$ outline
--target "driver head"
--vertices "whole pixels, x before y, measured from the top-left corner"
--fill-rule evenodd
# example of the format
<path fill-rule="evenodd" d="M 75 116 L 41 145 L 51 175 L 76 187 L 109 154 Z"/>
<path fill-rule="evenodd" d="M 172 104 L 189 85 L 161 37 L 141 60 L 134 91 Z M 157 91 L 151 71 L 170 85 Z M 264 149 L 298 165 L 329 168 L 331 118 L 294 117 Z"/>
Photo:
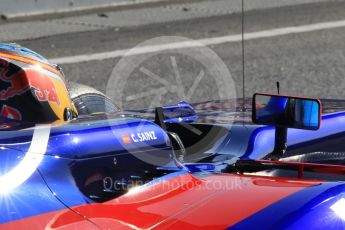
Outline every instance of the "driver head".
<path fill-rule="evenodd" d="M 0 116 L 5 118 L 38 123 L 47 123 L 62 120 L 66 121 L 73 119 L 77 114 L 70 98 L 63 73 L 59 67 L 50 63 L 42 56 L 28 49 L 15 44 L 0 44 Z"/>

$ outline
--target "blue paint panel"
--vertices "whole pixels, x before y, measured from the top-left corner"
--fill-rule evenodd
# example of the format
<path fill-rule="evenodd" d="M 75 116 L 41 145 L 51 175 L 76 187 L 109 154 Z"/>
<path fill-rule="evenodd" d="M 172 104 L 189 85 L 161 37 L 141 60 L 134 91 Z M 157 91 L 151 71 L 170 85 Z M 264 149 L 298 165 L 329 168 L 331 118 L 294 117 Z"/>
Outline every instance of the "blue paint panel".
<path fill-rule="evenodd" d="M 104 183 L 103 179 L 110 177 L 113 182 L 119 180 L 129 180 L 133 176 L 140 176 L 145 183 L 144 171 L 155 172 L 159 171 L 156 166 L 152 166 L 141 161 L 130 154 L 126 154 L 119 157 L 117 157 L 117 165 L 113 165 L 112 156 L 80 160 L 63 158 L 56 158 L 49 156 L 45 158 L 45 159 L 39 167 L 39 169 L 42 173 L 44 178 L 51 190 L 55 193 L 57 197 L 70 207 L 88 203 L 93 203 L 94 201 L 88 198 L 87 195 L 96 195 L 109 186 L 103 187 Z M 89 190 L 86 186 L 87 182 L 90 178 L 94 178 L 95 174 L 100 177 L 93 181 L 97 183 L 97 189 Z M 176 165 L 173 172 L 176 171 Z"/>
<path fill-rule="evenodd" d="M 341 182 L 328 182 L 306 188 L 279 201 L 263 209 L 255 214 L 228 228 L 229 230 L 244 229 L 257 229 L 258 225 L 262 229 L 344 229 L 345 225 L 345 220 L 341 219 L 330 207 L 336 202 L 345 197 L 345 185 Z"/>
<path fill-rule="evenodd" d="M 80 130 L 76 129 L 66 133 L 52 133 L 52 135 L 48 150 L 48 154 L 68 158 L 86 158 L 104 156 L 108 153 L 113 154 L 121 154 L 129 152 L 143 151 L 149 149 L 155 148 L 160 149 L 170 147 L 170 140 L 164 131 L 158 126 L 151 122 L 138 119 L 118 119 L 114 120 L 111 120 L 101 123 L 101 127 L 96 124 L 91 124 L 87 127 L 84 123 L 84 129 Z M 143 142 L 136 142 L 131 139 L 129 144 L 122 141 L 124 136 L 131 138 L 131 135 L 137 135 L 138 133 L 151 132 L 152 130 L 155 134 L 156 139 Z"/>
<path fill-rule="evenodd" d="M 329 137 L 329 136 L 345 132 L 345 115 L 344 111 L 339 113 L 329 114 L 323 116 L 320 129 L 316 131 L 303 130 L 295 129 L 288 129 L 288 146 L 292 147 L 292 146 L 310 141 Z M 273 151 L 274 145 L 274 127 L 267 126 L 263 127 L 260 127 L 253 131 L 248 143 L 246 153 L 240 158 L 245 159 L 260 159 L 269 153 Z"/>
<path fill-rule="evenodd" d="M 189 163 L 185 164 L 186 168 L 188 168 L 188 170 L 192 173 L 200 172 L 205 171 L 214 171 L 216 168 L 214 164 L 200 163 Z"/>
<path fill-rule="evenodd" d="M 75 163 L 76 161 L 71 159 L 55 158 L 50 156 L 46 156 L 39 167 L 40 172 L 41 172 L 44 179 L 49 187 L 64 204 L 70 207 L 84 204 L 89 203 L 94 203 L 83 195 L 78 188 L 76 182 L 71 173 L 71 168 Z M 83 172 L 79 172 L 82 174 Z"/>
<path fill-rule="evenodd" d="M 91 117 L 51 128 L 50 136 L 47 150 L 35 173 L 21 185 L 8 193 L 1 196 L 0 213 L 6 213 L 6 215 L 0 215 L 0 223 L 17 220 L 23 218 L 48 212 L 63 209 L 67 206 L 75 206 L 93 202 L 80 192 L 78 185 L 82 183 L 77 175 L 88 176 L 88 172 L 102 168 L 110 168 L 115 175 L 120 177 L 136 175 L 137 171 L 157 170 L 157 166 L 143 161 L 134 154 L 145 154 L 163 158 L 167 161 L 166 166 L 179 170 L 172 157 L 173 152 L 170 141 L 166 133 L 157 125 L 148 121 L 132 118 L 115 118 L 107 120 L 101 120 Z M 0 153 L 0 176 L 14 168 L 19 164 L 30 147 L 33 131 L 31 124 L 13 123 L 0 131 L 0 146 L 6 147 Z M 123 136 L 129 136 L 150 131 L 154 132 L 155 137 L 142 141 L 135 142 L 134 139 L 130 139 L 130 143 L 125 143 Z M 113 156 L 117 156 L 118 164 L 114 165 Z M 82 167 L 80 171 L 78 167 L 86 163 L 86 167 Z M 23 126 L 27 129 L 22 130 Z"/>
<path fill-rule="evenodd" d="M 39 173 L 36 170 L 26 181 L 15 188 L 4 193 L 0 193 L 0 224 L 28 217 L 37 215 L 48 212 L 64 209 L 66 208 L 51 192 L 46 185 Z M 12 170 L 23 158 L 24 154 L 21 152 L 10 149 L 2 149 L 0 152 L 0 159 L 1 165 L 0 178 Z M 12 178 L 13 182 L 18 178 Z"/>
<path fill-rule="evenodd" d="M 159 149 L 171 149 L 171 143 L 166 133 L 158 126 L 151 122 L 139 119 L 127 118 L 118 118 L 107 120 L 83 120 L 73 123 L 67 123 L 61 126 L 51 128 L 51 133 L 46 155 L 49 155 L 75 159 L 97 157 L 106 155 L 108 153 L 114 154 L 115 153 L 121 154 L 129 152 L 143 151 L 154 148 Z M 26 152 L 30 145 L 34 128 L 17 131 L 2 131 L 0 138 L 0 146 L 4 146 Z M 123 136 L 127 135 L 131 138 L 131 134 L 137 135 L 138 133 L 151 132 L 152 130 L 155 134 L 155 139 L 135 143 L 132 139 L 130 144 L 123 143 Z"/>

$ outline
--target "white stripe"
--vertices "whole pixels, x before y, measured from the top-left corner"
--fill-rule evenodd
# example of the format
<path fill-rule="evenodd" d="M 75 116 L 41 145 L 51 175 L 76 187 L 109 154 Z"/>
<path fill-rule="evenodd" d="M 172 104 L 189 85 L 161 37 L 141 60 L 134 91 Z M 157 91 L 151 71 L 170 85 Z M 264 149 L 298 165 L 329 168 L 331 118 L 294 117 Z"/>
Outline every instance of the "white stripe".
<path fill-rule="evenodd" d="M 15 166 L 12 170 L 5 174 L 0 177 L 0 194 L 8 193 L 22 184 L 34 173 L 41 162 L 42 161 L 47 148 L 50 135 L 50 126 L 43 126 L 45 127 L 36 126 L 33 135 L 32 139 L 31 144 L 28 151 L 23 158 L 19 164 Z"/>
<path fill-rule="evenodd" d="M 92 11 L 112 8 L 121 7 L 125 6 L 126 7 L 130 6 L 141 5 L 149 3 L 157 3 L 167 1 L 165 0 L 136 0 L 132 2 L 128 1 L 116 2 L 101 4 L 86 6 L 75 6 L 67 8 L 62 8 L 62 6 L 61 2 L 56 6 L 51 6 L 49 10 L 45 9 L 44 10 L 45 4 L 43 4 L 43 9 L 40 10 L 39 5 L 38 7 L 35 3 L 33 7 L 39 10 L 30 12 L 32 6 L 28 5 L 29 9 L 22 5 L 22 11 L 26 11 L 27 12 L 11 13 L 3 12 L 2 14 L 8 19 L 18 18 L 23 17 L 38 16 L 46 14 L 57 14 L 75 12 L 89 11 L 92 10 Z M 17 7 L 15 8 L 19 8 L 21 7 Z"/>
<path fill-rule="evenodd" d="M 157 45 L 150 46 L 137 48 L 133 50 L 129 49 L 118 50 L 107 52 L 98 53 L 65 57 L 50 59 L 51 63 L 64 64 L 69 64 L 83 62 L 88 61 L 101 60 L 113 58 L 118 58 L 123 56 L 134 55 L 157 52 L 161 51 L 188 48 L 197 47 L 201 45 L 214 45 L 235 42 L 240 42 L 242 37 L 240 33 L 235 35 L 233 35 L 218 37 L 201 39 L 190 42 L 180 42 Z M 245 40 L 251 40 L 285 35 L 302 33 L 335 28 L 345 27 L 345 20 L 340 21 L 336 21 L 312 24 L 300 26 L 280 28 L 249 33 L 244 34 Z"/>

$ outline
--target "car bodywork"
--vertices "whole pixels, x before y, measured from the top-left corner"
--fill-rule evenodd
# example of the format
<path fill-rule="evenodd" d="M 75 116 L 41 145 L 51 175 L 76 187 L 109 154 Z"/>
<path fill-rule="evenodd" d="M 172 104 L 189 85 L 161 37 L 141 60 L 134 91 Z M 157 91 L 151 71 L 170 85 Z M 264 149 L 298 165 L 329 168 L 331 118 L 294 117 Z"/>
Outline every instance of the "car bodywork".
<path fill-rule="evenodd" d="M 166 120 L 166 128 L 161 127 L 150 121 L 137 118 L 139 114 L 132 111 L 125 116 L 119 115 L 108 116 L 100 115 L 82 118 L 72 122 L 62 124 L 35 126 L 31 124 L 2 121 L 1 152 L 1 202 L 0 229 L 39 229 L 43 228 L 54 229 L 94 228 L 147 229 L 151 228 L 190 229 L 202 228 L 209 229 L 249 229 L 260 225 L 264 228 L 285 228 L 298 229 L 302 226 L 324 229 L 343 229 L 345 221 L 341 215 L 344 210 L 344 198 L 345 186 L 342 181 L 345 167 L 331 165 L 324 167 L 315 164 L 297 163 L 282 167 L 280 163 L 255 161 L 255 165 L 245 165 L 244 169 L 253 168 L 249 173 L 242 172 L 240 165 L 233 169 L 228 167 L 240 159 L 260 159 L 273 150 L 274 127 L 253 125 L 245 119 L 230 122 L 226 120 L 212 124 L 210 117 L 198 112 L 198 118 L 188 112 L 187 126 L 180 123 L 181 119 Z M 317 131 L 289 130 L 287 156 L 316 152 L 333 152 L 328 143 L 340 142 L 345 128 L 345 113 L 339 112 L 323 115 L 321 128 Z M 174 150 L 168 133 L 176 133 L 184 145 L 184 153 L 179 149 Z M 31 161 L 32 171 L 19 170 L 24 160 Z M 151 164 L 142 160 L 150 158 L 159 159 L 159 164 Z M 179 154 L 183 154 L 184 165 L 175 159 Z M 241 118 L 241 113 L 230 113 Z M 266 168 L 267 163 L 277 165 Z M 142 186 L 136 182 L 149 182 Z M 176 107 L 167 107 L 170 112 Z"/>
<path fill-rule="evenodd" d="M 2 228 L 19 229 L 17 228 L 36 229 L 44 228 L 53 229 L 71 229 L 83 227 L 90 229 L 96 228 L 105 229 L 222 229 L 251 229 L 261 226 L 265 229 L 273 228 L 286 229 L 298 229 L 302 226 L 311 229 L 343 229 L 344 221 L 340 215 L 343 208 L 344 183 L 330 182 L 265 177 L 205 173 L 192 175 L 185 172 L 180 172 L 150 183 L 139 190 L 131 192 L 119 198 L 103 203 L 83 205 L 31 217 L 2 225 Z"/>

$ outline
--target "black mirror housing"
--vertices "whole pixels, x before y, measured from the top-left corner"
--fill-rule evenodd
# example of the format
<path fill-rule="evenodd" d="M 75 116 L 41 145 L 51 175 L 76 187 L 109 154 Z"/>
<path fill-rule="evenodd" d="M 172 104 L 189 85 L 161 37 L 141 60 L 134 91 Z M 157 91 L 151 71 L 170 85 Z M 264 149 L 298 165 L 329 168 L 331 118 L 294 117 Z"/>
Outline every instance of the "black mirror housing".
<path fill-rule="evenodd" d="M 268 125 L 285 128 L 292 128 L 310 130 L 319 130 L 321 123 L 322 106 L 320 100 L 311 98 L 296 97 L 292 96 L 288 96 L 269 94 L 262 94 L 256 93 L 253 97 L 252 119 L 255 124 Z"/>

